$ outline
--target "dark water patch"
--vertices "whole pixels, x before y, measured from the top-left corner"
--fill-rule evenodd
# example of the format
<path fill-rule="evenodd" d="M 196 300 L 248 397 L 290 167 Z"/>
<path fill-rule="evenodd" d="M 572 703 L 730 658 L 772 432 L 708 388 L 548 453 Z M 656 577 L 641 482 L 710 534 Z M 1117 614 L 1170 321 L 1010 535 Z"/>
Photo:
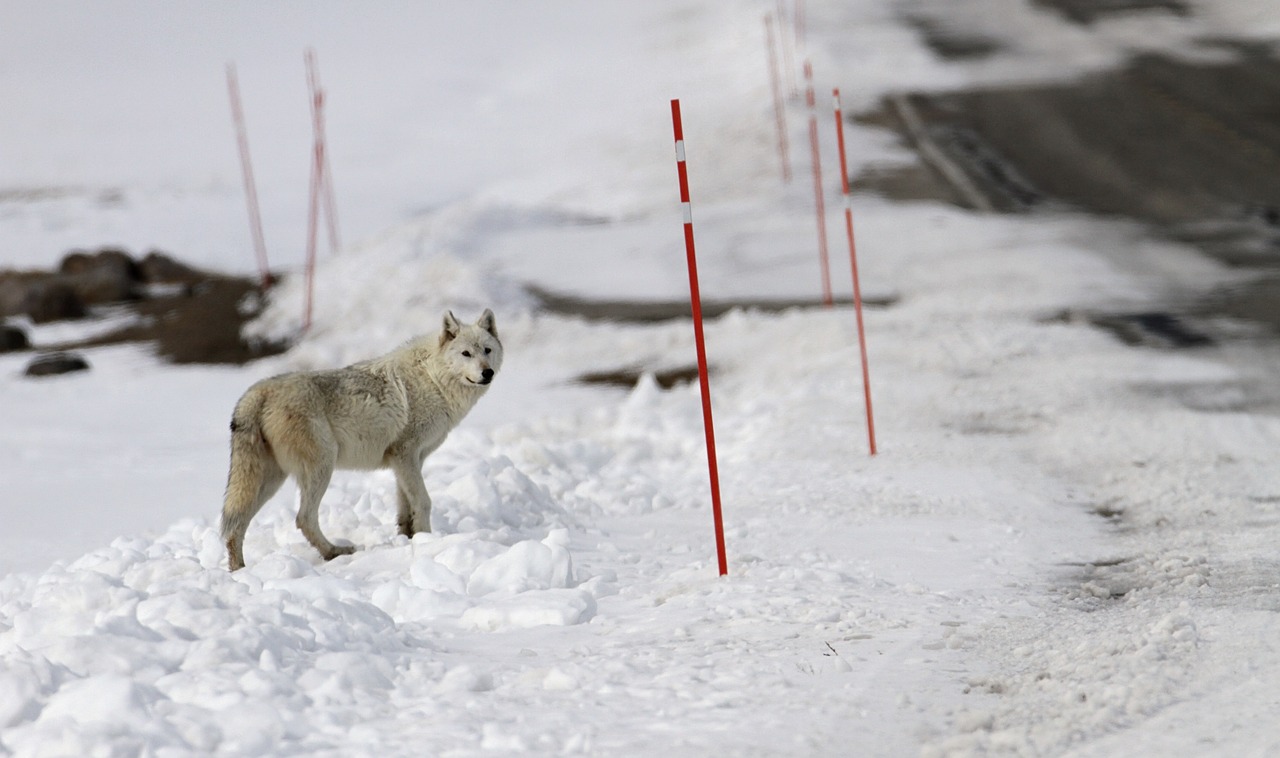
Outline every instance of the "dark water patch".
<path fill-rule="evenodd" d="M 1215 345 L 1215 340 L 1207 334 L 1190 325 L 1180 315 L 1163 311 L 1151 311 L 1120 313 L 1103 313 L 1067 309 L 1041 319 L 1040 323 L 1086 323 L 1106 331 L 1128 345 L 1172 349 L 1200 348 Z"/>
<path fill-rule="evenodd" d="M 943 22 L 920 15 L 909 14 L 905 18 L 906 22 L 918 32 L 927 46 L 943 59 L 954 61 L 969 61 L 986 59 L 1005 49 L 1004 45 L 993 38 L 973 32 L 961 30 Z"/>
<path fill-rule="evenodd" d="M 652 371 L 633 367 L 629 367 L 597 372 L 591 372 L 578 376 L 577 381 L 583 384 L 633 388 L 639 383 L 641 377 L 647 373 L 653 376 L 656 383 L 663 389 L 670 389 L 679 385 L 691 383 L 698 380 L 699 372 L 696 366 L 684 367 Z"/>
<path fill-rule="evenodd" d="M 1247 283 L 1229 286 L 1212 291 L 1194 306 L 1197 313 L 1207 315 L 1219 315 L 1259 324 L 1272 334 L 1280 334 L 1280 276 L 1268 275 Z"/>
<path fill-rule="evenodd" d="M 527 292 L 537 300 L 541 310 L 555 314 L 580 317 L 588 320 L 627 323 L 651 323 L 692 318 L 692 311 L 689 301 L 656 301 L 596 300 L 558 293 L 532 285 L 527 287 Z M 808 298 L 742 298 L 730 300 L 703 300 L 701 306 L 704 318 L 716 318 L 736 309 L 750 310 L 774 313 L 797 309 L 811 309 L 825 307 L 820 299 Z M 895 296 L 863 297 L 863 306 L 870 308 L 883 308 L 893 306 L 899 299 Z"/>
<path fill-rule="evenodd" d="M 1092 513 L 1108 521 L 1117 522 L 1123 518 L 1125 510 L 1113 501 L 1104 503 L 1095 504 L 1091 510 Z M 1118 560 L 1114 563 L 1106 564 L 1099 562 L 1094 562 L 1093 565 L 1115 565 L 1124 561 Z"/>
<path fill-rule="evenodd" d="M 1170 13 L 1179 16 L 1188 16 L 1191 12 L 1190 6 L 1180 0 L 1032 0 L 1034 4 L 1055 10 L 1074 22 L 1081 24 L 1092 24 L 1109 16 L 1154 11 Z"/>
<path fill-rule="evenodd" d="M 1148 312 L 1094 316 L 1091 320 L 1095 325 L 1113 334 L 1127 344 L 1165 348 L 1197 348 L 1214 344 L 1212 338 L 1191 328 L 1178 316 L 1165 312 Z"/>

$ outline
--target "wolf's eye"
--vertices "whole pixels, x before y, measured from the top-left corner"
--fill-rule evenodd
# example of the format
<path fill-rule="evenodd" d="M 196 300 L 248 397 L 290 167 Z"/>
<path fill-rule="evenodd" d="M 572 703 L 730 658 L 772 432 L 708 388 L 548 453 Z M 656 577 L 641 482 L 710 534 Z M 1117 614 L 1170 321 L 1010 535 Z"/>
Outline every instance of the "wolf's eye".
<path fill-rule="evenodd" d="M 491 353 L 491 349 L 486 347 L 484 350 L 484 354 L 487 355 L 488 355 Z"/>
<path fill-rule="evenodd" d="M 463 351 L 462 354 L 464 357 L 468 357 L 468 358 L 472 357 L 472 355 L 470 351 Z"/>

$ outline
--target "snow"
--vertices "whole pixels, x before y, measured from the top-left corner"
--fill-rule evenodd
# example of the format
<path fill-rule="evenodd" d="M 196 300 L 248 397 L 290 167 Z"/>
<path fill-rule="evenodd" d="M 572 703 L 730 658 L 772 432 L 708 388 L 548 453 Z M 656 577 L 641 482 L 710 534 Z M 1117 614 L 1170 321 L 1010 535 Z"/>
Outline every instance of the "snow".
<path fill-rule="evenodd" d="M 326 87 L 335 182 L 347 248 L 320 261 L 314 329 L 290 353 L 240 369 L 165 367 L 138 346 L 90 349 L 91 372 L 35 382 L 20 377 L 24 357 L 0 356 L 0 473 L 8 516 L 0 556 L 0 749 L 15 755 L 987 755 L 1266 755 L 1280 749 L 1277 557 L 1280 487 L 1273 464 L 1280 419 L 1253 404 L 1275 373 L 1271 349 L 1176 352 L 1129 348 L 1063 311 L 1142 307 L 1234 273 L 1127 225 L 1066 215 L 1008 219 L 860 195 L 854 200 L 864 292 L 898 299 L 866 313 L 879 454 L 869 457 L 852 309 L 737 310 L 706 325 L 731 574 L 717 577 L 697 385 L 663 390 L 647 375 L 630 391 L 579 384 L 588 371 L 688 367 L 695 349 L 688 322 L 629 324 L 542 313 L 525 285 L 591 298 L 679 300 L 686 285 L 667 100 L 682 98 L 704 297 L 815 297 L 818 280 L 808 186 L 777 179 L 759 3 L 732 3 L 315 5 L 113 6 L 110 36 L 81 3 L 21 4 L 0 33 L 0 95 L 16 106 L 0 125 L 8 172 L 0 212 L 9 265 L 50 265 L 69 246 L 162 247 L 196 262 L 246 272 L 251 264 L 222 70 L 237 61 L 273 255 L 295 272 L 305 204 L 307 120 L 301 50 L 314 43 Z M 493 306 L 508 358 L 491 391 L 425 466 L 435 529 L 407 540 L 394 526 L 394 479 L 386 472 L 337 474 L 322 503 L 323 529 L 359 550 L 324 564 L 293 525 L 296 489 L 288 484 L 249 528 L 245 570 L 229 574 L 216 528 L 226 461 L 226 420 L 238 394 L 263 375 L 366 358 L 438 326 L 444 308 L 471 318 Z M 1019 46 L 983 65 L 936 60 L 886 0 L 808 4 L 811 51 L 822 87 L 840 85 L 848 107 L 867 106 L 889 89 L 1081 71 L 1132 49 L 1183 49 L 1202 32 L 1261 34 L 1276 17 L 1260 0 L 1197 4 L 1203 13 L 1144 26 L 1120 17 L 1090 38 L 1034 7 L 1005 2 Z M 287 277 L 255 331 L 294 334 L 301 310 L 300 276 Z M 911 160 L 883 131 L 849 125 L 855 165 Z M 849 265 L 836 253 L 832 280 L 847 303 Z M 790 102 L 793 148 L 804 135 L 803 106 Z M 62 326 L 37 329 L 37 340 L 65 338 Z M 842 251 L 840 221 L 832 214 L 832 251 Z"/>

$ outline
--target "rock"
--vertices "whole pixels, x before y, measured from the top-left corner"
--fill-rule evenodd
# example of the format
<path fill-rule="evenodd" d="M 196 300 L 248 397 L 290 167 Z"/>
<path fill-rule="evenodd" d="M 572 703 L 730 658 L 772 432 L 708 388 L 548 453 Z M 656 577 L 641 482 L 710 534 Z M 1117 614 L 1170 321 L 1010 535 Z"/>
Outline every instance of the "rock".
<path fill-rule="evenodd" d="M 136 300 L 142 295 L 137 281 L 119 269 L 104 267 L 92 269 L 73 275 L 57 277 L 72 287 L 83 302 L 90 305 Z"/>
<path fill-rule="evenodd" d="M 86 314 L 85 304 L 73 286 L 58 277 L 32 281 L 28 286 L 19 311 L 27 314 L 34 323 L 45 323 L 61 320 L 83 318 Z"/>
<path fill-rule="evenodd" d="M 80 371 L 89 370 L 90 366 L 84 358 L 78 354 L 72 353 L 53 353 L 40 356 L 35 359 L 26 367 L 25 375 L 33 377 L 51 376 Z"/>
<path fill-rule="evenodd" d="M 72 286 L 83 303 L 92 305 L 133 300 L 140 297 L 141 270 L 139 264 L 123 251 L 111 249 L 104 249 L 95 254 L 75 250 L 64 257 L 59 267 L 60 278 Z"/>
<path fill-rule="evenodd" d="M 75 250 L 65 255 L 59 265 L 59 272 L 66 274 L 76 274 L 92 268 L 93 255 L 87 252 L 79 250 Z"/>
<path fill-rule="evenodd" d="M 78 275 L 90 271 L 108 270 L 136 282 L 141 278 L 139 264 L 125 252 L 117 249 L 103 249 L 94 254 L 83 251 L 73 251 L 65 256 L 59 265 L 59 273 L 70 275 Z"/>
<path fill-rule="evenodd" d="M 31 345 L 25 332 L 20 327 L 7 326 L 0 326 L 0 353 L 19 351 L 28 349 Z"/>
<path fill-rule="evenodd" d="M 13 272 L 0 272 L 0 317 L 22 314 L 27 289 L 24 276 Z"/>
<path fill-rule="evenodd" d="M 143 258 L 139 264 L 140 279 L 149 284 L 168 283 L 194 284 L 210 277 L 206 273 L 188 266 L 159 251 L 151 251 Z"/>

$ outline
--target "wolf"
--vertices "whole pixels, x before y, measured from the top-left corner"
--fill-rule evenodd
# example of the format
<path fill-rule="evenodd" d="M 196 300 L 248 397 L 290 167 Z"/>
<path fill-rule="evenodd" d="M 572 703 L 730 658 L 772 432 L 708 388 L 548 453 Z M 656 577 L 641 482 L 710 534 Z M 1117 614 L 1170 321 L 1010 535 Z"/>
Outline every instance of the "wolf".
<path fill-rule="evenodd" d="M 319 529 L 319 504 L 335 469 L 357 470 L 392 469 L 397 480 L 398 526 L 404 536 L 430 531 L 431 502 L 422 475 L 423 463 L 486 392 L 502 363 L 503 351 L 492 310 L 486 309 L 474 324 L 461 325 L 452 312 L 446 312 L 440 334 L 416 337 L 389 354 L 340 369 L 287 373 L 254 383 L 237 402 L 231 420 L 230 464 L 221 520 L 221 535 L 228 551 L 230 571 L 244 568 L 243 542 L 250 521 L 290 475 L 301 490 L 296 524 L 325 560 L 354 552 L 355 547 L 333 545 Z"/>

